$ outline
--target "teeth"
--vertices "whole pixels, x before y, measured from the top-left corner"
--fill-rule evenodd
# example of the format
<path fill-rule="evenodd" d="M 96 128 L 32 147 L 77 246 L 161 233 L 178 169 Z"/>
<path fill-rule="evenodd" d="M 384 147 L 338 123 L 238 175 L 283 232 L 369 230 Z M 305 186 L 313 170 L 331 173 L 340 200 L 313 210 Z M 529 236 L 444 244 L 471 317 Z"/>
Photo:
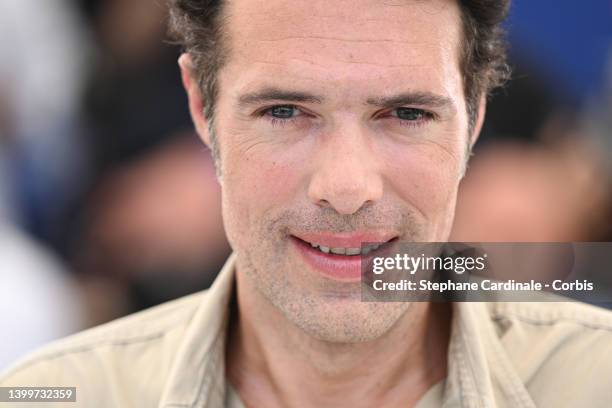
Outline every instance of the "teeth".
<path fill-rule="evenodd" d="M 331 252 L 332 254 L 345 255 L 350 255 L 352 256 L 361 254 L 363 255 L 367 254 L 372 251 L 378 249 L 382 244 L 373 245 L 369 245 L 362 248 L 356 248 L 328 247 L 313 243 L 309 244 L 314 248 L 316 248 L 325 253 L 328 254 Z"/>
<path fill-rule="evenodd" d="M 361 253 L 361 248 L 346 248 L 346 252 L 345 250 L 346 255 L 357 255 Z"/>

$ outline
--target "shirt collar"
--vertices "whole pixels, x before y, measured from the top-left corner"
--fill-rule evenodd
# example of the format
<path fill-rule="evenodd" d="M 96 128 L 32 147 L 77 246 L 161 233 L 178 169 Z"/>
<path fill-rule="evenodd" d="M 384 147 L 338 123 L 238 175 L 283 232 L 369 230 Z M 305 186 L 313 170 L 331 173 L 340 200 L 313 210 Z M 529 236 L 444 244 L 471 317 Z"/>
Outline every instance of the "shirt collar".
<path fill-rule="evenodd" d="M 454 302 L 453 307 L 453 316 L 448 355 L 448 373 L 445 383 L 443 407 L 501 407 L 536 408 L 534 403 L 503 349 L 485 303 L 472 302 Z M 234 252 L 226 262 L 212 286 L 203 297 L 179 347 L 159 404 L 160 408 L 196 407 L 211 408 L 223 407 L 226 389 L 225 366 L 225 346 L 229 312 L 229 302 L 233 292 L 236 256 Z"/>
<path fill-rule="evenodd" d="M 197 407 L 214 408 L 223 407 L 226 386 L 224 357 L 226 333 L 229 316 L 229 302 L 234 286 L 235 252 L 228 259 L 210 288 L 206 291 L 199 306 L 196 311 L 179 347 L 158 407 Z"/>

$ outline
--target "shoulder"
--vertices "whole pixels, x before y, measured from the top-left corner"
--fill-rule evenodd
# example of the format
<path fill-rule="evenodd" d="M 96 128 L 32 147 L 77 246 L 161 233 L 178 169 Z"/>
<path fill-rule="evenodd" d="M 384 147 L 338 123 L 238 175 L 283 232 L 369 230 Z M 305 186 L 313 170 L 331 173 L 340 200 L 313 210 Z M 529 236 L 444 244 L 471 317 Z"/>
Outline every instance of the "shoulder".
<path fill-rule="evenodd" d="M 154 400 L 160 395 L 152 395 L 151 389 L 160 392 L 167 376 L 176 350 L 198 307 L 207 294 L 205 290 L 110 322 L 56 341 L 30 354 L 0 375 L 0 386 L 77 386 L 77 395 L 96 396 L 95 406 L 155 406 Z M 128 400 L 138 394 L 138 404 Z M 149 404 L 145 403 L 148 398 L 152 399 Z"/>
<path fill-rule="evenodd" d="M 536 400 L 549 401 L 558 399 L 568 406 L 577 406 L 588 400 L 592 406 L 597 406 L 596 401 L 609 401 L 612 396 L 612 381 L 608 380 L 612 367 L 612 312 L 602 308 L 578 302 L 527 302 L 519 303 L 505 302 L 488 304 L 490 315 L 505 351 L 525 383 Z"/>

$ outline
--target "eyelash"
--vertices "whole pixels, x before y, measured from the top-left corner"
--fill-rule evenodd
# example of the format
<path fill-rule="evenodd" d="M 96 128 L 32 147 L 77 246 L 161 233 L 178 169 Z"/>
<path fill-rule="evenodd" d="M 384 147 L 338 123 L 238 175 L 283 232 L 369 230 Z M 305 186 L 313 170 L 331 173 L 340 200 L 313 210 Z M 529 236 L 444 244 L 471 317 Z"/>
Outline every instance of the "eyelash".
<path fill-rule="evenodd" d="M 398 121 L 400 126 L 404 126 L 412 128 L 418 128 L 425 125 L 429 122 L 437 119 L 437 117 L 434 113 L 418 108 L 413 108 L 399 107 L 388 111 L 386 115 Z M 392 111 L 404 108 L 413 110 L 419 113 L 422 117 L 417 120 L 410 120 L 402 119 L 398 117 L 391 115 Z"/>
<path fill-rule="evenodd" d="M 389 117 L 395 119 L 399 122 L 399 125 L 413 128 L 417 128 L 422 126 L 429 122 L 438 119 L 434 113 L 418 108 L 408 108 L 419 112 L 422 116 L 422 118 L 417 120 L 408 120 L 397 117 L 390 114 L 393 110 L 403 108 L 401 107 L 388 111 L 388 115 L 377 116 L 382 118 Z M 293 117 L 284 119 L 274 117 L 269 113 L 274 109 L 280 107 L 290 107 L 299 111 L 303 116 L 305 112 L 295 105 L 276 105 L 266 108 L 259 112 L 258 116 L 262 117 L 266 117 L 272 127 L 282 127 L 293 124 L 302 116 Z"/>
<path fill-rule="evenodd" d="M 268 122 L 274 127 L 282 127 L 293 124 L 298 120 L 301 116 L 294 117 L 285 119 L 273 117 L 270 113 L 273 109 L 280 107 L 289 107 L 294 109 L 300 111 L 301 114 L 305 114 L 303 110 L 294 105 L 275 105 L 261 110 L 258 114 L 259 117 L 265 117 Z"/>

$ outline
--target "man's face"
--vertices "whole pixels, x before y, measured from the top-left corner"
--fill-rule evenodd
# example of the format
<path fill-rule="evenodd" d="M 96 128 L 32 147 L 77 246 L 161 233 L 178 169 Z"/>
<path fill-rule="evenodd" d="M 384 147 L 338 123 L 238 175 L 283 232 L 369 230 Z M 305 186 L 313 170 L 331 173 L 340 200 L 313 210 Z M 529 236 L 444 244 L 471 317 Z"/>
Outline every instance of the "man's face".
<path fill-rule="evenodd" d="M 238 273 L 294 323 L 313 336 L 330 341 L 363 341 L 381 336 L 406 312 L 409 303 L 360 303 L 359 256 L 327 254 L 310 244 L 339 248 L 359 248 L 362 241 L 379 242 L 395 239 L 414 241 L 444 241 L 448 237 L 454 212 L 457 189 L 466 159 L 468 124 L 458 55 L 461 36 L 460 12 L 456 2 L 442 0 L 385 2 L 378 0 L 314 0 L 297 2 L 278 0 L 231 0 L 226 9 L 226 24 L 230 53 L 227 65 L 219 72 L 219 96 L 216 107 L 215 129 L 220 151 L 224 220 L 228 237 L 238 256 Z"/>

